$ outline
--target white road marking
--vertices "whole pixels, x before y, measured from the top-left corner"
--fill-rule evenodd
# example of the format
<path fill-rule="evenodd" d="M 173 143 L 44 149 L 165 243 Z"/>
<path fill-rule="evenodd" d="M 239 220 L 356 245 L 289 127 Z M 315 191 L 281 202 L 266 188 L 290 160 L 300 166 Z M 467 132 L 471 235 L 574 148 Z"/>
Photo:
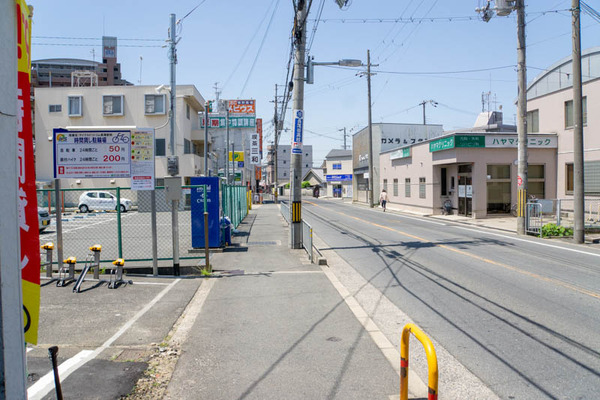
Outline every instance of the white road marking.
<path fill-rule="evenodd" d="M 369 334 L 375 344 L 380 350 L 398 375 L 400 375 L 400 354 L 393 344 L 392 344 L 369 316 L 356 299 L 350 293 L 346 287 L 340 282 L 335 274 L 325 266 L 321 266 L 322 270 L 339 293 L 355 316 Z M 419 394 L 421 395 L 416 397 L 427 397 L 428 387 L 413 370 L 409 368 L 408 372 L 409 392 L 414 395 Z"/>
<path fill-rule="evenodd" d="M 114 218 L 104 219 L 100 221 L 91 224 L 86 222 L 85 225 L 80 226 L 75 228 L 64 230 L 63 229 L 63 234 L 69 233 L 82 229 L 90 227 L 108 222 L 115 221 L 116 223 L 117 219 L 115 216 Z M 136 214 L 128 214 L 130 215 L 121 216 L 121 220 L 122 219 L 135 215 Z M 85 220 L 81 220 L 83 221 L 76 221 L 79 222 L 85 222 Z"/>
<path fill-rule="evenodd" d="M 75 356 L 63 362 L 59 367 L 59 375 L 62 380 L 66 379 L 69 375 L 75 371 L 84 364 L 98 356 L 121 336 L 138 320 L 168 293 L 181 279 L 177 279 L 163 290 L 149 303 L 124 325 L 110 338 L 99 347 L 94 350 L 83 350 Z M 49 393 L 54 387 L 54 382 L 53 371 L 50 371 L 37 382 L 28 389 L 28 399 L 33 400 L 37 400 L 41 399 Z"/>
<path fill-rule="evenodd" d="M 538 242 L 513 236 L 504 235 L 488 231 L 477 230 L 470 228 L 456 226 L 457 229 L 460 229 L 478 233 L 480 234 L 482 233 L 494 236 L 496 236 L 512 240 L 526 242 L 531 244 L 569 251 L 581 254 L 589 255 L 591 256 L 600 257 L 600 254 L 585 251 L 561 246 Z"/>

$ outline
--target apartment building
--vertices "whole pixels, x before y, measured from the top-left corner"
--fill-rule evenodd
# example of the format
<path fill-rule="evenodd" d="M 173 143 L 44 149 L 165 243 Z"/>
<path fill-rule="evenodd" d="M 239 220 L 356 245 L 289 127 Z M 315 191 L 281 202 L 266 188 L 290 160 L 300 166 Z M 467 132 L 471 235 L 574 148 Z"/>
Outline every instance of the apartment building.
<path fill-rule="evenodd" d="M 68 87 L 36 88 L 35 111 L 36 172 L 38 181 L 48 182 L 53 179 L 53 129 L 61 127 L 128 127 L 155 128 L 155 175 L 158 180 L 167 175 L 167 155 L 170 155 L 169 93 L 168 88 L 153 86 L 98 86 L 96 87 Z M 175 142 L 175 154 L 179 156 L 179 175 L 183 177 L 186 184 L 187 178 L 204 174 L 204 131 L 200 126 L 199 112 L 203 112 L 205 101 L 194 85 L 178 85 L 176 89 Z M 129 179 L 97 179 L 65 179 L 63 187 L 94 187 L 129 186 Z"/>

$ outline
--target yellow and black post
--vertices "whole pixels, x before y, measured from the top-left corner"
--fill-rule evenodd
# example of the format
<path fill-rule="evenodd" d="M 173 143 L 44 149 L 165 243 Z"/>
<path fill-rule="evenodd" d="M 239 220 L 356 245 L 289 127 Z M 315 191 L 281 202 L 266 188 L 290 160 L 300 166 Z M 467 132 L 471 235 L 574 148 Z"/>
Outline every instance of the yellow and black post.
<path fill-rule="evenodd" d="M 413 324 L 407 324 L 403 329 L 401 339 L 400 390 L 400 400 L 408 400 L 408 377 L 409 355 L 409 338 L 411 333 L 421 342 L 424 347 L 426 353 L 428 365 L 428 400 L 438 400 L 438 369 L 436 353 L 432 342 L 423 331 Z"/>

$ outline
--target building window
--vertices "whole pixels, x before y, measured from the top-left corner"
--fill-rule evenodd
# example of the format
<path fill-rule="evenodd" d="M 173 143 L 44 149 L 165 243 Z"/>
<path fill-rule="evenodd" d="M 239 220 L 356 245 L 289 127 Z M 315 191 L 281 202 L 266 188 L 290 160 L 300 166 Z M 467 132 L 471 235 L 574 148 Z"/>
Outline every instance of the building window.
<path fill-rule="evenodd" d="M 424 199 L 426 198 L 426 178 L 424 177 L 420 177 L 419 180 L 419 198 Z"/>
<path fill-rule="evenodd" d="M 148 115 L 159 114 L 164 115 L 166 112 L 165 106 L 165 102 L 166 96 L 163 94 L 156 95 L 150 94 L 145 94 L 145 114 Z"/>
<path fill-rule="evenodd" d="M 82 115 L 82 97 L 80 96 L 69 96 L 68 99 L 68 115 L 71 117 L 81 117 Z"/>
<path fill-rule="evenodd" d="M 574 118 L 573 101 L 571 100 L 566 102 L 565 103 L 565 129 L 574 128 Z M 583 122 L 583 126 L 587 126 L 587 97 L 582 97 L 582 108 Z"/>
<path fill-rule="evenodd" d="M 440 178 L 441 184 L 441 195 L 444 196 L 448 195 L 447 175 L 447 168 L 441 168 L 441 174 Z"/>
<path fill-rule="evenodd" d="M 388 189 L 388 181 L 389 180 L 385 179 L 383 181 L 383 191 L 384 189 L 387 193 Z"/>
<path fill-rule="evenodd" d="M 411 196 L 411 182 L 410 178 L 405 178 L 405 197 L 410 198 Z"/>
<path fill-rule="evenodd" d="M 574 188 L 574 164 L 570 163 L 572 164 L 567 164 L 565 165 L 566 169 L 566 176 L 565 180 L 566 188 L 566 193 L 569 194 L 573 194 Z"/>
<path fill-rule="evenodd" d="M 305 166 L 307 169 L 309 165 L 307 164 Z"/>
<path fill-rule="evenodd" d="M 155 139 L 155 155 L 158 156 L 165 156 L 166 154 L 166 148 L 165 139 Z"/>
<path fill-rule="evenodd" d="M 394 196 L 398 196 L 398 179 L 394 179 L 393 182 L 393 194 Z"/>
<path fill-rule="evenodd" d="M 115 96 L 103 96 L 103 115 L 108 116 L 112 115 L 119 116 L 123 115 L 123 95 L 117 95 Z"/>
<path fill-rule="evenodd" d="M 600 161 L 591 161 L 589 162 L 584 162 L 584 195 L 596 195 L 600 194 Z M 574 164 L 570 163 L 565 165 L 566 169 L 566 176 L 565 181 L 567 194 L 573 194 L 574 186 Z"/>
<path fill-rule="evenodd" d="M 283 176 L 286 177 L 287 175 L 286 171 L 285 173 L 284 171 Z"/>
<path fill-rule="evenodd" d="M 155 178 L 155 186 L 158 187 L 164 187 L 164 178 Z"/>
<path fill-rule="evenodd" d="M 342 164 L 340 163 L 334 163 L 332 167 L 333 167 L 334 170 L 341 170 L 342 168 Z"/>
<path fill-rule="evenodd" d="M 62 112 L 62 105 L 60 104 L 56 104 L 52 105 L 53 104 L 49 105 L 49 113 L 53 113 Z"/>
<path fill-rule="evenodd" d="M 527 112 L 526 118 L 527 124 L 527 133 L 538 133 L 539 131 L 539 110 L 532 110 L 534 111 Z"/>
<path fill-rule="evenodd" d="M 191 144 L 190 140 L 184 138 L 184 154 L 190 154 L 191 152 Z"/>
<path fill-rule="evenodd" d="M 189 104 L 186 104 L 186 117 L 189 121 L 190 117 L 190 109 Z"/>
<path fill-rule="evenodd" d="M 286 164 L 286 160 L 283 160 L 283 164 Z"/>
<path fill-rule="evenodd" d="M 529 164 L 527 168 L 528 184 L 528 194 L 534 196 L 539 199 L 545 199 L 545 165 L 533 165 Z"/>

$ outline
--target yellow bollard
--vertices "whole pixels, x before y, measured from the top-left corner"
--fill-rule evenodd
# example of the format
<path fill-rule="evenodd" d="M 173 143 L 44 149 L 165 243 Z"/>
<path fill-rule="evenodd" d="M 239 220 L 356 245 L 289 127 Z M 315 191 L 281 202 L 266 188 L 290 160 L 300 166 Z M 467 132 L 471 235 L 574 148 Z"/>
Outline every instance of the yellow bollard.
<path fill-rule="evenodd" d="M 438 373 L 437 356 L 432 342 L 423 331 L 413 324 L 407 324 L 403 329 L 401 339 L 401 363 L 400 367 L 401 371 L 400 378 L 400 400 L 408 400 L 408 376 L 409 354 L 409 338 L 411 332 L 423 345 L 427 356 L 428 368 L 428 400 L 437 400 L 438 396 Z"/>

